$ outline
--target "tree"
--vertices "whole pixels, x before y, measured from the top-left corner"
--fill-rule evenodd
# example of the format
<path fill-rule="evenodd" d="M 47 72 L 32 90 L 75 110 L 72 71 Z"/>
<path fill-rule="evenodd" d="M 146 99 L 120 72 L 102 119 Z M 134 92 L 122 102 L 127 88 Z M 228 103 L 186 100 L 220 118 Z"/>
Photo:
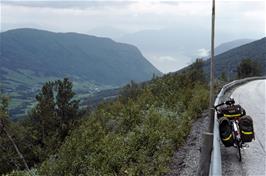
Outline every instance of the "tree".
<path fill-rule="evenodd" d="M 8 129 L 10 123 L 8 117 L 8 98 L 9 97 L 0 95 L 0 101 L 1 99 L 0 106 L 0 134 L 2 134 L 2 132 L 6 135 L 7 139 L 11 142 L 17 154 L 23 163 L 24 166 L 30 174 L 30 171 L 27 163 L 24 158 L 24 157 L 20 151 L 15 141 L 10 133 Z M 1 142 L 1 148 L 3 144 L 2 145 L 2 141 Z M 2 138 L 1 136 L 1 141 L 2 139 L 3 140 Z M 12 158 L 11 158 L 12 160 L 14 159 Z M 15 161 L 14 163 L 16 164 Z"/>
<path fill-rule="evenodd" d="M 54 92 L 54 82 L 48 82 L 46 83 L 45 83 L 41 90 L 36 96 L 37 104 L 35 108 L 33 110 L 33 119 L 34 125 L 38 128 L 36 128 L 40 135 L 39 140 L 40 138 L 39 142 L 43 145 L 45 145 L 45 140 L 46 136 L 48 136 L 50 131 L 55 131 L 56 127 L 56 120 L 55 111 Z"/>
<path fill-rule="evenodd" d="M 50 154 L 54 154 L 57 150 L 54 149 L 59 147 L 69 132 L 73 127 L 79 116 L 79 101 L 73 99 L 75 94 L 72 89 L 72 82 L 65 78 L 64 80 L 50 81 L 45 83 L 40 91 L 36 97 L 37 102 L 35 106 L 29 115 L 30 128 L 35 139 L 34 146 L 38 154 L 38 161 L 42 161 L 46 159 Z"/>
<path fill-rule="evenodd" d="M 124 97 L 123 98 L 123 100 L 126 101 L 129 99 L 133 99 L 135 97 L 140 94 L 141 86 L 142 85 L 138 84 L 132 80 L 131 79 L 130 83 L 123 87 L 122 91 L 120 92 L 121 96 L 120 98 Z"/>
<path fill-rule="evenodd" d="M 197 82 L 202 83 L 206 83 L 206 80 L 203 68 L 204 63 L 203 59 L 196 59 L 196 61 L 192 64 L 191 65 L 187 71 L 188 79 L 185 81 L 189 81 L 194 84 Z"/>
<path fill-rule="evenodd" d="M 75 94 L 72 89 L 73 87 L 72 82 L 65 78 L 64 80 L 50 81 L 45 83 L 38 94 L 36 96 L 37 103 L 29 114 L 29 118 L 16 122 L 12 122 L 8 117 L 8 97 L 0 95 L 0 169 L 0 173 L 7 173 L 13 170 L 18 170 L 25 169 L 29 170 L 29 166 L 33 166 L 40 162 L 44 161 L 49 155 L 54 154 L 62 143 L 64 139 L 79 117 L 79 101 L 73 99 Z M 22 153 L 26 154 L 23 157 Z"/>
<path fill-rule="evenodd" d="M 227 77 L 225 71 L 222 72 L 220 77 L 221 81 L 227 82 Z"/>
<path fill-rule="evenodd" d="M 60 136 L 62 140 L 63 140 L 68 133 L 69 130 L 73 124 L 75 119 L 78 117 L 79 103 L 79 101 L 77 100 L 73 100 L 73 98 L 75 94 L 72 89 L 73 88 L 73 84 L 68 78 L 64 78 L 64 80 L 62 81 L 60 80 L 56 81 L 56 93 L 57 91 L 56 100 L 56 106 L 57 104 L 56 112 L 58 117 L 60 121 Z"/>
<path fill-rule="evenodd" d="M 8 117 L 8 106 L 9 98 L 6 96 L 2 96 L 4 95 L 0 94 L 0 111 L 1 115 L 0 120 L 0 128 L 4 126 L 4 124 L 7 124 L 9 122 Z"/>
<path fill-rule="evenodd" d="M 75 94 L 72 89 L 73 85 L 71 81 L 70 82 L 68 78 L 64 78 L 64 80 L 58 80 L 53 82 L 49 82 L 45 83 L 41 90 L 41 92 L 36 96 L 37 104 L 33 110 L 33 121 L 39 125 L 38 130 L 41 135 L 41 141 L 44 145 L 45 140 L 44 140 L 47 135 L 49 138 L 56 133 L 60 136 L 61 142 L 67 134 L 70 128 L 72 123 L 73 124 L 75 119 L 77 119 L 79 110 L 79 100 L 72 100 Z"/>
<path fill-rule="evenodd" d="M 239 79 L 247 77 L 258 76 L 260 76 L 262 72 L 260 67 L 258 63 L 254 60 L 250 59 L 243 59 L 237 68 L 237 75 Z"/>

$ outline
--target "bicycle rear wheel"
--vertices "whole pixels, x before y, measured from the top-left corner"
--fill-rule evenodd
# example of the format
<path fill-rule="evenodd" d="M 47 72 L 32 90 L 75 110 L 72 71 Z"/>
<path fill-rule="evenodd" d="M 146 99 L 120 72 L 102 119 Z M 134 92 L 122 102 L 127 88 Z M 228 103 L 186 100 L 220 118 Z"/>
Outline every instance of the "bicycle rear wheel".
<path fill-rule="evenodd" d="M 239 142 L 237 142 L 237 148 L 239 156 L 239 162 L 243 161 L 242 160 L 241 149 L 241 143 Z"/>

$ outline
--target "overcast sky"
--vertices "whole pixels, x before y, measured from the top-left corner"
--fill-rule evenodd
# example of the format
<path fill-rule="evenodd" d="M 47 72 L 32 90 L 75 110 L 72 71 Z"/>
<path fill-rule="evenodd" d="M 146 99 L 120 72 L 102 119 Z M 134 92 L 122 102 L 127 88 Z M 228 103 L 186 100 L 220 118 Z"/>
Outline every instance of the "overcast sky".
<path fill-rule="evenodd" d="M 16 28 L 27 27 L 43 29 L 54 31 L 67 32 L 76 32 L 87 33 L 92 30 L 99 27 L 114 28 L 122 33 L 130 33 L 144 30 L 170 28 L 182 25 L 184 26 L 189 25 L 195 28 L 210 28 L 211 14 L 211 0 L 173 1 L 150 1 L 148 0 L 136 1 L 71 1 L 67 0 L 63 1 L 12 1 L 1 1 L 1 31 Z M 265 0 L 253 0 L 249 1 L 245 0 L 223 0 L 225 1 L 217 0 L 216 11 L 216 28 L 222 33 L 238 34 L 232 39 L 243 38 L 252 38 L 257 39 L 265 36 L 266 22 L 266 4 Z"/>
<path fill-rule="evenodd" d="M 38 27 L 56 31 L 68 31 L 87 32 L 89 29 L 100 26 L 111 26 L 128 31 L 136 31 L 146 29 L 153 29 L 162 28 L 180 23 L 191 23 L 192 18 L 194 23 L 204 25 L 209 24 L 211 9 L 211 0 L 193 1 L 150 1 L 146 0 L 138 1 L 73 1 L 66 0 L 64 1 L 15 1 L 8 1 L 1 1 L 2 21 L 2 28 L 5 29 L 16 27 Z M 217 3 L 217 20 L 219 27 L 229 31 L 235 30 L 242 31 L 244 27 L 251 32 L 261 35 L 262 31 L 265 27 L 265 0 L 253 0 L 249 1 L 243 0 L 234 1 L 236 0 L 223 1 L 219 0 Z M 247 27 L 247 24 L 252 24 Z"/>

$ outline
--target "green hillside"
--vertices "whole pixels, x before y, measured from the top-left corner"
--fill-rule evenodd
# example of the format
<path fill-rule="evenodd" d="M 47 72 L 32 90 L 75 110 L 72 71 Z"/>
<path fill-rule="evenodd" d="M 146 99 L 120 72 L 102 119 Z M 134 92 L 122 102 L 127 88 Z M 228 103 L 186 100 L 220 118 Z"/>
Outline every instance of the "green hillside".
<path fill-rule="evenodd" d="M 166 75 L 161 78 L 157 78 L 147 83 L 140 85 L 134 83 L 125 87 L 119 98 L 112 102 L 106 103 L 99 106 L 96 111 L 85 117 L 82 121 L 81 126 L 72 132 L 60 149 L 57 155 L 45 161 L 39 170 L 40 175 L 63 175 L 67 174 L 72 175 L 162 175 L 168 171 L 168 165 L 172 158 L 173 152 L 182 145 L 189 131 L 192 122 L 208 105 L 208 91 L 203 72 L 201 69 L 201 62 L 197 62 L 186 71 L 181 74 L 170 74 Z"/>
<path fill-rule="evenodd" d="M 145 59 L 137 48 L 131 45 L 114 42 L 110 39 L 106 38 L 102 38 L 76 33 L 57 33 L 33 29 L 17 29 L 0 33 L 1 43 L 0 73 L 1 87 L 5 93 L 9 93 L 12 99 L 11 110 L 11 114 L 23 114 L 25 109 L 31 105 L 35 93 L 45 81 L 59 79 L 65 77 L 69 77 L 74 83 L 75 90 L 80 97 L 85 97 L 101 90 L 120 86 L 125 84 L 132 80 L 139 82 L 151 79 L 153 74 L 158 75 L 161 73 Z"/>
<path fill-rule="evenodd" d="M 9 122 L 8 128 L 16 138 L 17 144 L 19 147 L 30 167 L 35 168 L 36 175 L 112 175 L 163 175 L 168 172 L 170 162 L 174 153 L 184 142 L 190 130 L 191 124 L 196 118 L 201 116 L 202 111 L 208 107 L 208 89 L 202 68 L 202 61 L 197 61 L 187 70 L 179 74 L 168 74 L 161 77 L 155 78 L 148 82 L 137 84 L 133 82 L 123 88 L 118 97 L 112 101 L 100 104 L 94 111 L 86 112 L 80 119 L 78 107 L 74 108 L 75 102 L 66 97 L 66 89 L 58 88 L 59 85 L 70 85 L 66 82 L 59 81 L 54 84 L 50 82 L 46 84 L 38 95 L 39 99 L 38 103 L 28 117 L 17 123 Z M 14 152 L 12 147 L 5 148 L 0 148 L 0 173 L 6 173 L 19 169 L 13 165 L 15 161 L 21 170 L 25 168 L 20 161 Z M 3 146 L 10 146 L 8 139 L 4 136 L 0 140 Z M 55 94 L 50 90 L 55 84 L 57 88 Z M 71 98 L 73 94 L 68 92 Z M 58 98 L 53 99 L 54 95 Z"/>
<path fill-rule="evenodd" d="M 252 42 L 256 40 L 250 39 L 238 39 L 236 40 L 235 40 L 227 42 L 221 44 L 216 47 L 215 48 L 215 55 L 218 55 L 230 50 L 234 48 L 237 48 L 238 47 Z"/>
<path fill-rule="evenodd" d="M 259 64 L 264 75 L 266 75 L 266 38 L 262 38 L 262 39 L 246 44 L 236 48 L 230 50 L 224 53 L 220 54 L 215 57 L 216 76 L 220 76 L 222 72 L 224 72 L 230 76 L 230 78 L 235 78 L 236 76 L 236 70 L 238 66 L 243 59 L 251 59 L 255 61 Z M 209 76 L 209 74 L 210 60 L 207 60 L 204 65 L 204 69 Z"/>

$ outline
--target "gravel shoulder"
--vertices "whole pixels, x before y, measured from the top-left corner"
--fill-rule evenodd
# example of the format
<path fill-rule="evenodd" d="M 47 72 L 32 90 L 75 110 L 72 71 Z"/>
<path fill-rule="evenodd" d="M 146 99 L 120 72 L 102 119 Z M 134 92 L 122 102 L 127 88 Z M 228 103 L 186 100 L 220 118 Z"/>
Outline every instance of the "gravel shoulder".
<path fill-rule="evenodd" d="M 200 158 L 200 150 L 202 139 L 202 134 L 206 131 L 208 124 L 208 115 L 207 111 L 203 113 L 202 112 L 202 117 L 198 118 L 192 125 L 192 127 L 189 135 L 188 136 L 184 145 L 176 151 L 173 157 L 172 163 L 170 165 L 170 172 L 165 175 L 170 176 L 194 176 L 196 175 L 199 164 Z"/>

